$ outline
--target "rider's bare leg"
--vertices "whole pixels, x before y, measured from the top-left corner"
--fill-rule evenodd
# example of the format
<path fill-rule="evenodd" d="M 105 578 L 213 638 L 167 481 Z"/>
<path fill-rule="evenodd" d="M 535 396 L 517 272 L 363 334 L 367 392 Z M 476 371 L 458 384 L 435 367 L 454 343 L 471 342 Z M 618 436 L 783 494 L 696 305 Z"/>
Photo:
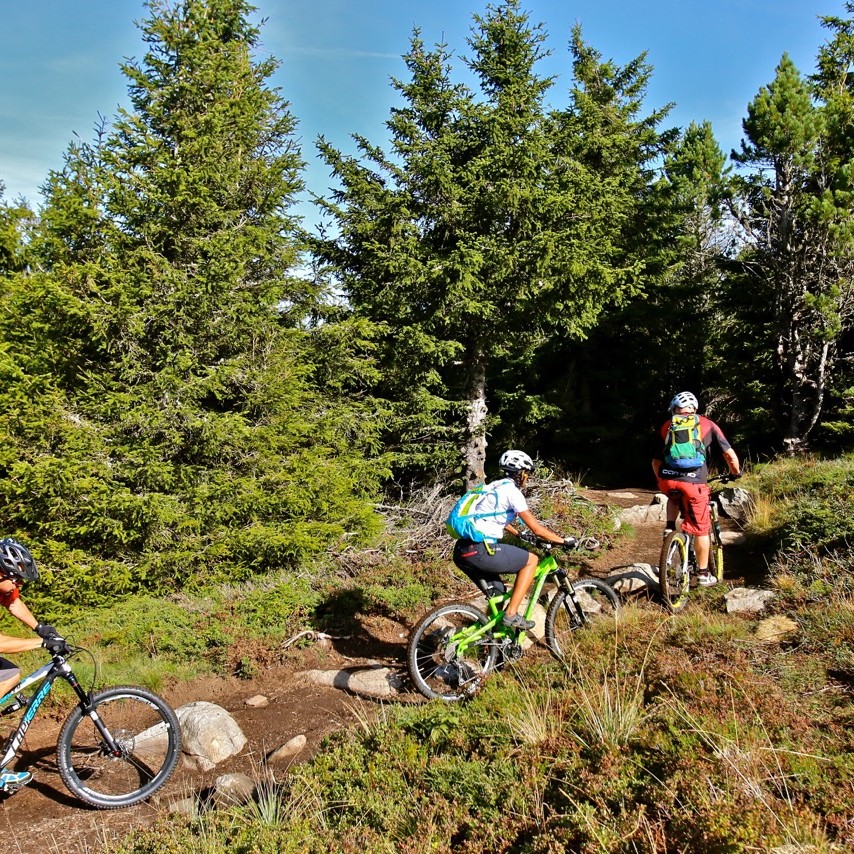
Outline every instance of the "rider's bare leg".
<path fill-rule="evenodd" d="M 504 612 L 509 616 L 513 616 L 517 613 L 523 599 L 529 588 L 539 561 L 538 556 L 534 553 L 529 553 L 528 561 L 525 566 L 517 574 L 510 600 Z"/>
<path fill-rule="evenodd" d="M 710 549 L 710 534 L 704 535 L 696 535 L 694 538 L 694 547 L 697 563 L 698 570 L 701 572 L 708 572 Z"/>

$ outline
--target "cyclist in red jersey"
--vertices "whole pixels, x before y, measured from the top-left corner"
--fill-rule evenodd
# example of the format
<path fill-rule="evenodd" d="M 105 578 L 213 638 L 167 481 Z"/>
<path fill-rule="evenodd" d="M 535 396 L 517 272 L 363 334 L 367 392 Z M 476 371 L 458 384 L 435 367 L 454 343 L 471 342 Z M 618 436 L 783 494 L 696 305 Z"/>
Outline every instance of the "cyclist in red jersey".
<path fill-rule="evenodd" d="M 35 649 L 43 646 L 49 649 L 57 644 L 63 644 L 64 640 L 53 626 L 38 622 L 20 596 L 20 587 L 26 581 L 33 581 L 39 579 L 39 573 L 32 555 L 22 544 L 10 538 L 0 539 L 0 603 L 13 616 L 37 634 L 38 638 L 21 638 L 0 634 L 0 653 L 18 653 Z M 0 655 L 0 696 L 4 696 L 17 685 L 21 677 L 19 668 L 11 661 Z M 3 770 L 0 774 L 0 792 L 6 791 L 8 784 L 12 791 L 32 780 L 32 775 L 26 771 Z"/>
<path fill-rule="evenodd" d="M 703 586 L 715 585 L 717 578 L 708 570 L 711 523 L 709 510 L 708 461 L 709 452 L 714 446 L 719 451 L 733 476 L 740 477 L 741 471 L 738 456 L 718 425 L 704 416 L 696 414 L 699 407 L 697 399 L 691 392 L 679 392 L 670 402 L 671 419 L 664 422 L 656 436 L 652 464 L 659 490 L 668 496 L 666 534 L 675 529 L 680 503 L 683 510 L 682 530 L 693 535 L 698 571 L 698 583 Z M 673 416 L 697 416 L 701 448 L 698 458 L 702 461 L 695 467 L 682 467 L 667 459 L 666 446 Z"/>

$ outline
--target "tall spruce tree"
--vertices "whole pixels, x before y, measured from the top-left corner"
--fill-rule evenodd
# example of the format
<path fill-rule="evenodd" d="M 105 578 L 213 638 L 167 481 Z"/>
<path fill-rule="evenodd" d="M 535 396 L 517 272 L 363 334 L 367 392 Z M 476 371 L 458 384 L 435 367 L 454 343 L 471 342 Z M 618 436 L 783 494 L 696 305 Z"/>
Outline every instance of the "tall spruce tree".
<path fill-rule="evenodd" d="M 330 399 L 312 384 L 311 352 L 303 320 L 315 297 L 293 271 L 299 259 L 295 220 L 289 211 L 300 188 L 302 163 L 287 102 L 268 84 L 276 61 L 256 58 L 260 31 L 249 21 L 253 8 L 243 0 L 152 0 L 141 28 L 147 51 L 142 61 L 123 64 L 132 105 L 90 145 L 71 146 L 63 170 L 49 177 L 39 236 L 37 273 L 19 279 L 5 306 L 28 319 L 22 328 L 4 327 L 24 345 L 23 368 L 46 377 L 54 391 L 53 434 L 26 446 L 23 433 L 10 431 L 19 456 L 1 473 L 0 512 L 4 528 L 25 531 L 42 542 L 42 555 L 65 570 L 54 587 L 75 598 L 158 585 L 232 577 L 287 564 L 345 534 L 369 530 L 374 520 L 367 499 L 377 480 L 359 452 L 371 422 L 353 425 L 346 407 L 330 406 Z"/>
<path fill-rule="evenodd" d="M 406 61 L 411 79 L 393 83 L 406 104 L 390 114 L 391 154 L 357 136 L 360 157 L 346 157 L 322 139 L 319 148 L 342 187 L 322 204 L 338 228 L 335 238 L 318 240 L 314 248 L 347 295 L 355 312 L 379 326 L 385 384 L 381 392 L 405 404 L 409 413 L 445 416 L 432 435 L 418 435 L 417 444 L 456 437 L 465 478 L 470 482 L 483 478 L 487 432 L 496 421 L 495 400 L 499 377 L 516 374 L 516 383 L 504 396 L 518 400 L 523 383 L 518 382 L 543 344 L 556 334 L 578 339 L 594 324 L 604 306 L 635 288 L 644 262 L 621 245 L 624 224 L 645 201 L 643 167 L 656 152 L 656 134 L 641 142 L 627 126 L 634 120 L 645 79 L 634 64 L 612 90 L 597 83 L 596 74 L 604 66 L 575 33 L 574 47 L 580 84 L 573 94 L 576 103 L 563 112 L 548 109 L 545 99 L 554 82 L 538 73 L 545 37 L 541 25 L 533 26 L 517 0 L 508 0 L 475 17 L 466 64 L 479 83 L 479 92 L 452 80 L 451 55 L 444 44 L 427 51 L 416 29 Z M 586 136 L 600 130 L 600 141 Z M 599 150 L 598 141 L 612 144 Z"/>
<path fill-rule="evenodd" d="M 851 190 L 854 161 L 851 147 L 852 103 L 850 23 L 829 24 L 837 29 L 837 38 L 820 53 L 820 72 L 812 86 L 784 54 L 772 83 L 762 88 L 749 106 L 744 124 L 745 140 L 733 159 L 746 170 L 735 178 L 736 199 L 733 210 L 743 228 L 746 247 L 740 256 L 741 274 L 736 281 L 763 305 L 765 322 L 756 332 L 773 358 L 776 387 L 773 397 L 785 445 L 792 453 L 807 447 L 821 414 L 827 391 L 838 365 L 838 343 L 854 317 L 854 197 Z"/>

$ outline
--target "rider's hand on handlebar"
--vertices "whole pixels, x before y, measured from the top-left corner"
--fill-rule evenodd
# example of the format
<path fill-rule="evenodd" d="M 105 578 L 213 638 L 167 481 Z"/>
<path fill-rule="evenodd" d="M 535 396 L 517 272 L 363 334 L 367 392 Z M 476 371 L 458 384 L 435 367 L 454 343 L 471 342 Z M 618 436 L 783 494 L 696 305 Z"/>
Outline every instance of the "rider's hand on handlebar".
<path fill-rule="evenodd" d="M 70 649 L 65 639 L 56 633 L 45 638 L 42 643 L 42 646 L 48 650 L 51 654 L 68 655 Z"/>
<path fill-rule="evenodd" d="M 34 630 L 37 635 L 43 639 L 55 636 L 60 636 L 56 628 L 50 624 L 38 623 Z"/>
<path fill-rule="evenodd" d="M 572 550 L 576 550 L 579 546 L 579 542 L 577 538 L 571 536 L 564 538 L 562 545 L 566 548 Z"/>

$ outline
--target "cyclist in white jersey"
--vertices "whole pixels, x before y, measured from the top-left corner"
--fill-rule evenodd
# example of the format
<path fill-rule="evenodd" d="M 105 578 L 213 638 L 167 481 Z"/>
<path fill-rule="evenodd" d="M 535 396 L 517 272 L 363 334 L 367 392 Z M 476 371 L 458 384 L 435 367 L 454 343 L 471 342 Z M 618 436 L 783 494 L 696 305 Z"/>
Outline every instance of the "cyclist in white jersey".
<path fill-rule="evenodd" d="M 561 545 L 575 545 L 575 538 L 565 539 L 537 521 L 528 507 L 523 491 L 535 464 L 525 452 L 510 449 L 500 457 L 499 466 L 506 476 L 487 485 L 484 496 L 473 510 L 477 517 L 472 524 L 484 537 L 484 542 L 476 542 L 466 538 L 457 539 L 453 555 L 454 564 L 484 592 L 504 592 L 506 588 L 499 577 L 504 574 L 518 574 L 503 620 L 510 628 L 531 630 L 535 623 L 524 618 L 518 610 L 531 584 L 539 559 L 536 554 L 514 545 L 500 542 L 506 532 L 518 537 L 519 531 L 513 524 L 518 517 L 539 538 Z"/>

